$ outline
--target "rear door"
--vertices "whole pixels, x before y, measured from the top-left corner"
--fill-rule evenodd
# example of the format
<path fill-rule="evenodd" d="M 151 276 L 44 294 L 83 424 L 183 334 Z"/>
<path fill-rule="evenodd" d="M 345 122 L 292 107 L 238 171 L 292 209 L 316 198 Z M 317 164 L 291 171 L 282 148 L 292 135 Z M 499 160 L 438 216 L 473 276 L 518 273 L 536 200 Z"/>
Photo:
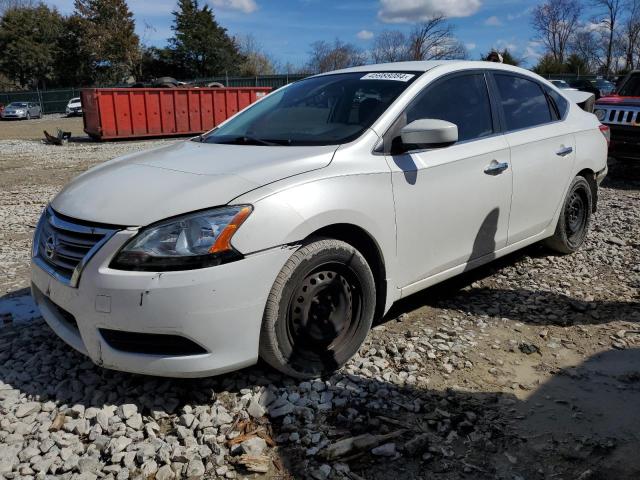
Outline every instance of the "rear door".
<path fill-rule="evenodd" d="M 402 126 L 423 118 L 447 120 L 458 125 L 459 141 L 448 147 L 417 150 L 386 156 L 392 172 L 392 182 L 396 209 L 399 286 L 408 286 L 426 278 L 492 253 L 506 245 L 511 191 L 511 174 L 508 143 L 498 130 L 497 111 L 492 107 L 485 75 L 482 71 L 467 71 L 444 77 L 427 86 L 398 120 L 388 135 L 395 138 Z"/>
<path fill-rule="evenodd" d="M 513 244 L 542 232 L 552 222 L 555 213 L 562 201 L 573 170 L 575 155 L 575 139 L 572 131 L 563 119 L 566 109 L 561 113 L 547 91 L 545 86 L 529 77 L 508 72 L 493 72 L 493 77 L 506 138 L 511 150 L 511 164 L 513 172 L 513 192 L 508 237 L 508 245 Z"/>

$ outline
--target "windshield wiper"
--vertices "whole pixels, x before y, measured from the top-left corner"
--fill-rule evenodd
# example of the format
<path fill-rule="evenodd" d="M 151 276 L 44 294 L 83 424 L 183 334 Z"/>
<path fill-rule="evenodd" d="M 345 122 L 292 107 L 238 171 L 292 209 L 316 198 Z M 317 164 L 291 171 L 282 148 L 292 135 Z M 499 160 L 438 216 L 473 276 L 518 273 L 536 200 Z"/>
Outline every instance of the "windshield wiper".
<path fill-rule="evenodd" d="M 266 140 L 255 137 L 245 135 L 243 136 L 239 136 L 228 140 L 224 140 L 220 142 L 215 142 L 218 143 L 227 144 L 250 145 L 278 146 L 284 143 L 277 143 L 273 141 Z"/>

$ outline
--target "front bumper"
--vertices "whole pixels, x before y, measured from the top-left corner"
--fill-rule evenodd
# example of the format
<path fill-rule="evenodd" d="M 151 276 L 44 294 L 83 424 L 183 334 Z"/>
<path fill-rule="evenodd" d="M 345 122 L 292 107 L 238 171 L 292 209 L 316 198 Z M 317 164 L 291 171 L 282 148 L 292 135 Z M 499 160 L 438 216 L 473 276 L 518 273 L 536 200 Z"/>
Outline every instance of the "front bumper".
<path fill-rule="evenodd" d="M 611 135 L 611 141 L 609 149 L 609 153 L 612 157 L 635 159 L 640 160 L 640 126 L 620 125 L 607 125 L 610 127 Z"/>
<path fill-rule="evenodd" d="M 26 119 L 27 115 L 26 113 L 21 114 L 13 113 L 6 113 L 6 112 L 2 114 L 2 118 L 5 119 Z"/>
<path fill-rule="evenodd" d="M 248 256 L 238 261 L 209 268 L 188 271 L 156 273 L 119 271 L 108 268 L 113 254 L 133 235 L 129 230 L 117 233 L 97 252 L 84 269 L 78 288 L 65 285 L 32 262 L 32 292 L 45 320 L 58 336 L 75 349 L 91 358 L 97 365 L 117 370 L 167 377 L 194 377 L 214 375 L 249 366 L 257 361 L 260 329 L 266 300 L 274 280 L 291 253 L 289 248 L 276 248 Z M 206 352 L 193 355 L 162 355 L 118 350 L 112 347 L 101 333 L 100 329 L 149 334 L 179 335 L 201 346 Z"/>

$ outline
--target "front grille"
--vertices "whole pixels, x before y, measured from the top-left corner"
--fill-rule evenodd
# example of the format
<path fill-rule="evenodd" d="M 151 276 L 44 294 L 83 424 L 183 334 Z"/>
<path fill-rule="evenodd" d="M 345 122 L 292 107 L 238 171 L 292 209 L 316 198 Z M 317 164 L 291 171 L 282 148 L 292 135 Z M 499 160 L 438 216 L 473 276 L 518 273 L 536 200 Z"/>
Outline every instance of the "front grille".
<path fill-rule="evenodd" d="M 640 123 L 640 107 L 604 105 L 596 105 L 596 110 L 604 110 L 605 112 L 603 121 L 601 122 L 610 125 L 635 125 Z"/>
<path fill-rule="evenodd" d="M 130 353 L 170 356 L 183 356 L 203 354 L 207 352 L 203 347 L 184 337 L 176 335 L 164 334 L 153 334 L 106 329 L 100 329 L 100 333 L 108 345 L 114 349 Z"/>
<path fill-rule="evenodd" d="M 99 226 L 60 215 L 54 212 L 51 208 L 47 208 L 40 221 L 34 240 L 34 257 L 40 260 L 39 264 L 61 281 L 76 286 L 83 267 L 93 254 L 115 233 L 116 229 Z"/>

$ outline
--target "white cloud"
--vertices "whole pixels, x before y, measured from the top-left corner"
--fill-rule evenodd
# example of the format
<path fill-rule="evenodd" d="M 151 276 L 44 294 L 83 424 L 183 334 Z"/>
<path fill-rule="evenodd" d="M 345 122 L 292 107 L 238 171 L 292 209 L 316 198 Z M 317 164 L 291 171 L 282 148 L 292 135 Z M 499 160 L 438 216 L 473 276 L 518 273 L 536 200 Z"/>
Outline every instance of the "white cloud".
<path fill-rule="evenodd" d="M 513 42 L 513 40 L 510 40 L 500 39 L 496 41 L 494 45 L 493 50 L 501 50 L 506 49 L 510 51 L 512 53 L 516 52 L 518 49 L 518 45 Z"/>
<path fill-rule="evenodd" d="M 533 10 L 533 7 L 529 7 L 524 10 L 520 12 L 507 15 L 507 20 L 511 21 L 522 18 L 522 17 L 527 16 L 531 14 Z"/>
<path fill-rule="evenodd" d="M 468 50 L 475 50 L 477 46 L 476 43 L 470 42 L 465 44 L 465 48 Z"/>
<path fill-rule="evenodd" d="M 257 10 L 258 6 L 254 0 L 211 0 L 213 6 L 223 9 L 234 10 L 240 11 L 248 14 L 253 12 Z"/>
<path fill-rule="evenodd" d="M 491 26 L 496 27 L 501 26 L 503 25 L 500 19 L 496 16 L 491 16 L 486 19 L 484 23 L 485 26 Z"/>
<path fill-rule="evenodd" d="M 540 46 L 540 42 L 530 41 L 525 49 L 524 53 L 524 57 L 526 60 L 537 61 L 542 55 L 538 49 Z"/>
<path fill-rule="evenodd" d="M 385 23 L 414 23 L 424 21 L 429 19 L 436 15 L 443 15 L 447 17 L 466 17 L 472 15 L 477 12 L 481 5 L 481 0 L 380 0 L 380 8 L 378 12 L 378 18 Z"/>
<path fill-rule="evenodd" d="M 366 30 L 361 30 L 356 34 L 357 38 L 361 39 L 362 40 L 368 40 L 372 39 L 374 35 L 373 32 Z"/>

